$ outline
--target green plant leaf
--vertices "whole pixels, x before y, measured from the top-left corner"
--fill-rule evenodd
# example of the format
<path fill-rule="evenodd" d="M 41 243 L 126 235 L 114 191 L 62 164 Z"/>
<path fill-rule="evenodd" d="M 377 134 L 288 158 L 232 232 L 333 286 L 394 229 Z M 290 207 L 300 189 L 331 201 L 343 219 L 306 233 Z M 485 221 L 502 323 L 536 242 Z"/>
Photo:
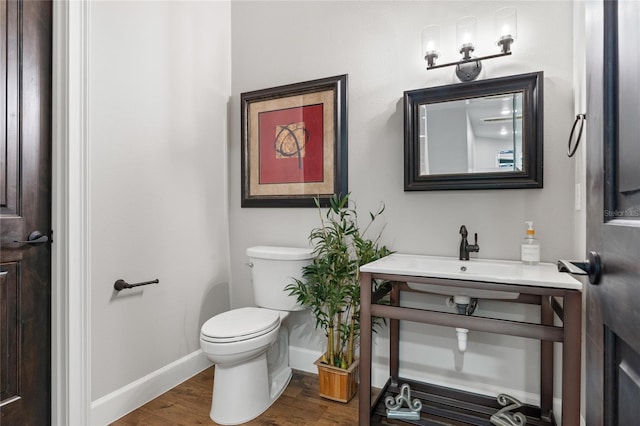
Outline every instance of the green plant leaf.
<path fill-rule="evenodd" d="M 369 221 L 363 229 L 359 226 L 356 208 L 350 206 L 350 193 L 345 195 L 335 194 L 329 198 L 329 206 L 324 214 L 318 197 L 314 198 L 321 225 L 311 230 L 309 240 L 313 246 L 314 260 L 303 268 L 302 280 L 296 280 L 284 288 L 303 306 L 309 308 L 314 318 L 316 328 L 325 331 L 328 341 L 335 342 L 336 353 L 331 352 L 333 364 L 339 366 L 348 359 L 353 359 L 353 353 L 347 354 L 357 345 L 347 342 L 351 335 L 354 340 L 360 336 L 359 314 L 360 310 L 360 289 L 359 270 L 360 266 L 392 253 L 386 246 L 379 244 L 384 225 L 378 233 L 371 238 L 365 236 L 373 223 L 380 220 L 385 208 L 383 203 L 376 213 L 369 212 Z M 374 332 L 387 322 L 380 318 L 373 318 L 372 327 Z M 373 282 L 376 289 L 383 283 Z M 342 321 L 337 323 L 338 316 Z"/>

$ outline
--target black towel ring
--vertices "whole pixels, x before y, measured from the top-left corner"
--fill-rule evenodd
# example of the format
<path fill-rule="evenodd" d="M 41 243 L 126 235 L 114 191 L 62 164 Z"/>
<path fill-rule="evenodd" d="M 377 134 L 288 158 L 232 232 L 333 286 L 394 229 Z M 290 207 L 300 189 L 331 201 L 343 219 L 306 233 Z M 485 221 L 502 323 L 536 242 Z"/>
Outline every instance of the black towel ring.
<path fill-rule="evenodd" d="M 568 143 L 568 149 L 567 153 L 568 157 L 573 157 L 580 143 L 585 121 L 586 121 L 586 114 L 578 114 L 573 125 L 570 135 Z M 572 143 L 574 132 L 579 121 L 580 125 L 578 133 L 575 143 L 572 149 Z"/>

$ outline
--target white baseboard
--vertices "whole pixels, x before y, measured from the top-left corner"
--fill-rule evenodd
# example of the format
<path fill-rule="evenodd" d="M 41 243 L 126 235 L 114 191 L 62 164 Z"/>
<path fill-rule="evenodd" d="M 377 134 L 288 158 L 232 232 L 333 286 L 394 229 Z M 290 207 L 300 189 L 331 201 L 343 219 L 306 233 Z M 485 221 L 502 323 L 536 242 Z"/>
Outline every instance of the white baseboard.
<path fill-rule="evenodd" d="M 320 351 L 312 350 L 307 349 L 293 346 L 289 346 L 289 363 L 290 367 L 294 369 L 311 373 L 317 374 L 317 370 L 315 365 L 313 363 L 320 357 L 321 353 Z"/>
<path fill-rule="evenodd" d="M 91 425 L 96 426 L 109 424 L 145 404 L 212 365 L 200 349 L 167 365 L 119 389 L 96 400 L 91 403 Z M 210 404 L 210 400 L 202 403 Z"/>

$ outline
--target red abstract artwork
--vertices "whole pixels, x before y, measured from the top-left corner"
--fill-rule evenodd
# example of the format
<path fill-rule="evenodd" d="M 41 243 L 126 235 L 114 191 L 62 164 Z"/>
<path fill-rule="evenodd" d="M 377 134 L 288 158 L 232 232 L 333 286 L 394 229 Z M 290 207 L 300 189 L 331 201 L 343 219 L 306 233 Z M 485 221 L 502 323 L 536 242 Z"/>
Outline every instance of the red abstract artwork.
<path fill-rule="evenodd" d="M 263 112 L 259 114 L 259 184 L 299 183 L 320 182 L 324 180 L 323 171 L 324 167 L 323 138 L 323 104 L 318 104 Z"/>

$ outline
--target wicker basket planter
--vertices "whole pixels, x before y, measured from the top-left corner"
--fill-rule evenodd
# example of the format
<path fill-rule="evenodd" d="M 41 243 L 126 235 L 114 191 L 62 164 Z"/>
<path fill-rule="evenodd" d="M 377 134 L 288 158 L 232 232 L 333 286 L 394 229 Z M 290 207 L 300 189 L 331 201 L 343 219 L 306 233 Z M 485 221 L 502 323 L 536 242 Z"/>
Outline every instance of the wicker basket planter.
<path fill-rule="evenodd" d="M 344 369 L 328 365 L 321 362 L 321 357 L 313 363 L 317 366 L 319 380 L 320 396 L 324 398 L 345 403 L 350 401 L 357 391 L 357 384 L 359 360 L 356 359 L 348 369 Z"/>

